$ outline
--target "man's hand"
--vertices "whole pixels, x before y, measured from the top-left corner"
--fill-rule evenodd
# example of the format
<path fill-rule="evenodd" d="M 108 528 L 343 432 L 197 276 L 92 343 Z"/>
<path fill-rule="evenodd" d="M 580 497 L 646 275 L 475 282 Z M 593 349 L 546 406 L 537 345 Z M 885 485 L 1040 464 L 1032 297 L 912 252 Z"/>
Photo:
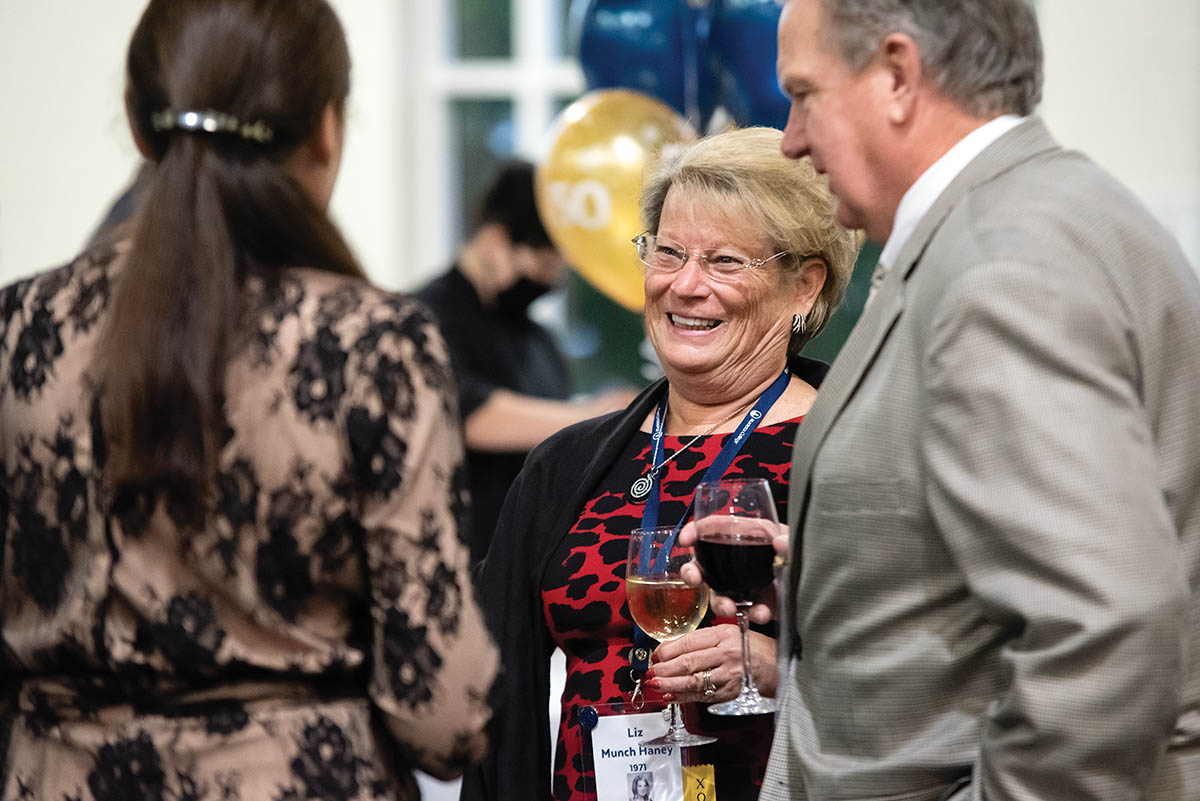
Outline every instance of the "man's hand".
<path fill-rule="evenodd" d="M 761 624 L 767 623 L 774 618 L 778 600 L 775 596 L 774 584 L 764 597 L 751 607 L 748 613 L 750 621 Z M 709 604 L 715 615 L 722 617 L 734 617 L 736 607 L 731 599 L 710 592 Z M 786 525 L 778 524 L 779 532 L 773 539 L 772 543 L 777 557 L 786 560 L 789 554 L 790 536 Z M 703 573 L 695 559 L 681 568 L 681 575 L 685 582 L 694 586 L 704 583 Z M 693 546 L 697 538 L 695 521 L 690 521 L 683 527 L 678 536 L 678 543 L 683 546 Z"/>

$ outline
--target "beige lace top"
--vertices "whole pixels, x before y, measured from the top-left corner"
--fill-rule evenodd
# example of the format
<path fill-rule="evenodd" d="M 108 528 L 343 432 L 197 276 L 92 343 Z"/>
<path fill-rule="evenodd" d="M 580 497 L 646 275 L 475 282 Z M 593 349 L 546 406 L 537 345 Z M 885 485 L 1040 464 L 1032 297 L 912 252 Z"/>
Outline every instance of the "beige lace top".
<path fill-rule="evenodd" d="M 226 433 L 215 502 L 202 531 L 187 531 L 165 504 L 132 506 L 112 515 L 105 491 L 105 444 L 96 409 L 96 347 L 120 273 L 122 245 L 96 247 L 69 265 L 0 291 L 0 516 L 5 521 L 0 578 L 3 688 L 7 691 L 0 746 L 8 750 L 1 799 L 275 800 L 416 798 L 412 766 L 448 778 L 481 753 L 497 659 L 470 588 L 467 551 L 458 536 L 467 514 L 463 453 L 447 356 L 440 335 L 417 303 L 358 281 L 311 270 L 290 270 L 277 287 L 249 286 L 244 333 L 228 368 L 225 395 Z"/>

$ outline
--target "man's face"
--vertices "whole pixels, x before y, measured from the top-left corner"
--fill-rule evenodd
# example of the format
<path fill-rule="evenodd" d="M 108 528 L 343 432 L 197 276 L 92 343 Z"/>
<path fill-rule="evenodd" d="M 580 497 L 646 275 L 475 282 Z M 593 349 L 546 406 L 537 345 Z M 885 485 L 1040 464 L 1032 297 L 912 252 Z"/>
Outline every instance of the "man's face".
<path fill-rule="evenodd" d="M 779 48 L 777 69 L 780 85 L 792 102 L 781 148 L 785 155 L 794 159 L 809 155 L 817 171 L 828 176 L 830 187 L 838 201 L 837 218 L 844 227 L 865 229 L 870 239 L 883 243 L 890 232 L 894 207 L 890 208 L 883 190 L 883 177 L 886 173 L 886 149 L 880 146 L 888 125 L 884 108 L 887 74 L 871 63 L 859 74 L 850 73 L 835 50 L 836 46 L 822 30 L 821 0 L 787 0 L 779 24 Z"/>

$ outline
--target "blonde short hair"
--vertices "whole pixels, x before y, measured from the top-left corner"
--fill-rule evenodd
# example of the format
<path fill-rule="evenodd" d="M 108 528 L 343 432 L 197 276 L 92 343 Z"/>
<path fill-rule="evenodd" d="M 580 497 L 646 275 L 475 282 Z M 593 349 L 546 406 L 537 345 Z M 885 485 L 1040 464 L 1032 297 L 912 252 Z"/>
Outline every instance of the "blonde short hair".
<path fill-rule="evenodd" d="M 677 185 L 692 195 L 709 196 L 724 206 L 743 209 L 771 242 L 773 250 L 789 254 L 770 263 L 798 278 L 802 262 L 815 256 L 821 258 L 827 266 L 825 282 L 809 314 L 803 335 L 793 334 L 787 351 L 794 355 L 823 328 L 843 298 L 851 276 L 858 249 L 857 235 L 836 223 L 835 202 L 824 178 L 816 173 L 808 157 L 797 160 L 785 157 L 780 150 L 782 132 L 769 127 L 748 127 L 709 136 L 689 144 L 666 149 L 644 179 L 640 202 L 641 221 L 646 229 L 657 234 L 663 205 L 670 188 Z"/>

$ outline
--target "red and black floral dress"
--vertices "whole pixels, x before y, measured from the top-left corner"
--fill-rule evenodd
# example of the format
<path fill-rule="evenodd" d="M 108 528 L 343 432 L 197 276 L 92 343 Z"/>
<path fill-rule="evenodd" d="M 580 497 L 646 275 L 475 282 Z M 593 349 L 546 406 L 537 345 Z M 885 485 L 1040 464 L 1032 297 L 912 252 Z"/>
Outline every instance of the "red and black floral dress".
<path fill-rule="evenodd" d="M 594 776 L 584 760 L 582 734 L 575 712 L 582 706 L 628 702 L 633 687 L 628 660 L 634 625 L 625 600 L 625 565 L 629 533 L 641 525 L 644 503 L 631 502 L 628 489 L 638 477 L 647 473 L 650 465 L 650 435 L 638 431 L 610 471 L 551 560 L 541 587 L 545 620 L 554 641 L 566 656 L 566 676 L 555 756 L 553 787 L 554 799 L 594 799 Z M 769 752 L 773 725 L 773 715 L 725 718 L 709 715 L 702 705 L 684 705 L 689 728 L 718 736 L 720 742 L 700 748 L 697 761 L 715 765 L 716 783 L 721 800 L 756 799 Z M 773 489 L 781 521 L 786 519 L 786 492 L 798 419 L 762 426 L 754 432 L 724 476 L 767 478 Z M 675 525 L 684 514 L 699 481 L 730 435 L 719 434 L 703 437 L 668 463 L 660 476 L 661 503 L 659 525 Z M 664 437 L 664 453 L 675 453 L 690 437 Z M 662 701 L 657 691 L 645 690 L 648 704 Z"/>

